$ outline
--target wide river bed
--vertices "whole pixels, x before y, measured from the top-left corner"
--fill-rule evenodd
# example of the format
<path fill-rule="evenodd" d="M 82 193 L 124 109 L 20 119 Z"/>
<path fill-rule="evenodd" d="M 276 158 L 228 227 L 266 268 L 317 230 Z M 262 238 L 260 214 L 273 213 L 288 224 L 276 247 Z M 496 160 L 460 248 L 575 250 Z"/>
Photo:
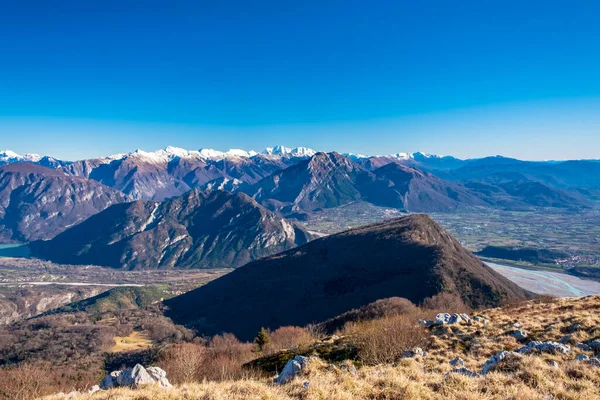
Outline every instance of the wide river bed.
<path fill-rule="evenodd" d="M 530 270 L 489 263 L 485 263 L 495 270 L 520 286 L 532 292 L 542 294 L 547 294 L 559 297 L 576 297 L 596 294 L 600 294 L 600 282 L 586 279 L 582 279 L 575 276 L 555 272 L 536 270 Z"/>

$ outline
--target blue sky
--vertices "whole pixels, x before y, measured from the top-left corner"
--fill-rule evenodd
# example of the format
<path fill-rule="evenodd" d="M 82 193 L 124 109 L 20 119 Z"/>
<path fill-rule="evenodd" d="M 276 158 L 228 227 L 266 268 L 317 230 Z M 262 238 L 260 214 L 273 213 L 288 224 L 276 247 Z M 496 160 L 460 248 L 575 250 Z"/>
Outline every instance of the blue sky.
<path fill-rule="evenodd" d="M 258 149 L 277 144 L 373 154 L 416 151 L 471 157 L 499 154 L 530 159 L 600 158 L 600 26 L 597 22 L 600 9 L 593 1 L 443 1 L 382 2 L 348 1 L 169 1 L 2 1 L 0 27 L 0 147 L 73 159 L 130 151 L 136 148 L 151 150 L 167 146 Z"/>

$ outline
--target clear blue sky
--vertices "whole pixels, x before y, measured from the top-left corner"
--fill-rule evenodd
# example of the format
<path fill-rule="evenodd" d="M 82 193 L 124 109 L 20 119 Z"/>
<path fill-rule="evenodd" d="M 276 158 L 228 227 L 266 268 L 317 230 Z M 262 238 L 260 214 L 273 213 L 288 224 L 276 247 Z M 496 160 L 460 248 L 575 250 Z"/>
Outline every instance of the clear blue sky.
<path fill-rule="evenodd" d="M 292 1 L 53 1 L 3 0 L 0 12 L 0 149 L 51 154 L 66 160 L 141 149 L 150 150 L 172 145 L 193 149 L 202 147 L 259 149 L 276 144 L 375 154 L 403 151 L 420 151 L 469 157 L 499 154 L 530 159 L 600 158 L 600 8 L 595 1 Z"/>

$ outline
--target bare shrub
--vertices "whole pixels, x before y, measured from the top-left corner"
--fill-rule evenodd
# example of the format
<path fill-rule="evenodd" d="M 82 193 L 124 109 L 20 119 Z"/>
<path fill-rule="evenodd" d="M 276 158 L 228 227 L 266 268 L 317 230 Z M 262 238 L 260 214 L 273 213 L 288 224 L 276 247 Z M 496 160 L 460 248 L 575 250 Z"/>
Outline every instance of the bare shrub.
<path fill-rule="evenodd" d="M 0 399 L 23 400 L 31 400 L 57 391 L 53 384 L 48 368 L 27 364 L 23 364 L 15 368 L 5 369 L 0 369 Z"/>
<path fill-rule="evenodd" d="M 443 292 L 434 296 L 424 299 L 422 306 L 425 310 L 429 310 L 437 312 L 452 313 L 469 313 L 471 310 L 463 301 L 457 294 Z"/>
<path fill-rule="evenodd" d="M 254 347 L 251 343 L 242 343 L 233 334 L 224 334 L 215 336 L 206 342 L 202 343 L 191 343 L 177 344 L 170 346 L 163 351 L 158 364 L 167 372 L 167 376 L 175 383 L 186 383 L 205 380 L 214 381 L 219 381 L 237 379 L 249 377 L 252 371 L 248 371 L 243 368 L 244 364 L 256 358 L 257 354 L 253 351 Z"/>
<path fill-rule="evenodd" d="M 315 340 L 319 340 L 324 339 L 327 335 L 324 328 L 321 324 L 308 324 L 305 329 L 311 334 L 311 335 Z"/>
<path fill-rule="evenodd" d="M 399 297 L 392 297 L 381 299 L 363 306 L 359 308 L 348 311 L 338 316 L 319 324 L 324 332 L 332 333 L 340 329 L 349 322 L 354 322 L 374 319 L 408 313 L 416 312 L 418 309 L 410 300 Z"/>
<path fill-rule="evenodd" d="M 266 346 L 265 350 L 265 354 L 272 354 L 281 350 L 289 349 L 293 347 L 303 347 L 313 343 L 315 339 L 307 329 L 294 326 L 284 326 L 286 327 L 281 327 L 270 333 L 271 343 Z"/>
<path fill-rule="evenodd" d="M 350 343 L 356 347 L 360 360 L 366 364 L 374 365 L 394 362 L 401 356 L 403 352 L 414 347 L 427 347 L 429 340 L 429 333 L 422 327 L 418 325 L 419 313 L 412 313 L 386 317 L 368 321 L 349 323 L 344 329 L 344 334 L 349 336 Z"/>
<path fill-rule="evenodd" d="M 206 360 L 206 349 L 203 345 L 188 343 L 172 345 L 163 351 L 159 365 L 166 371 L 170 381 L 177 384 L 195 382 L 201 374 Z"/>

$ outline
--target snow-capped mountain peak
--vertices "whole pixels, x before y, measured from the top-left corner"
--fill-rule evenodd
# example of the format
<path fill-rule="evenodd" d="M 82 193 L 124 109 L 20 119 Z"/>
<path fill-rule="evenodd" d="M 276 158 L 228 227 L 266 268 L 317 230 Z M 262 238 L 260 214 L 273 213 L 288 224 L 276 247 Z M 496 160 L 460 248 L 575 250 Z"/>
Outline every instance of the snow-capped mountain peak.
<path fill-rule="evenodd" d="M 392 157 L 403 160 L 408 160 L 413 159 L 413 155 L 408 153 L 402 152 L 398 152 L 400 153 L 393 154 Z"/>
<path fill-rule="evenodd" d="M 258 153 L 252 150 L 248 151 L 247 151 L 240 149 L 230 149 L 224 154 L 227 156 L 235 156 L 239 157 L 248 158 L 258 154 Z"/>
<path fill-rule="evenodd" d="M 11 150 L 6 149 L 8 150 L 0 151 L 0 163 L 4 164 L 24 161 L 29 162 L 39 162 L 43 157 L 37 154 L 29 153 L 23 156 Z"/>
<path fill-rule="evenodd" d="M 289 148 L 284 146 L 278 145 L 279 146 L 270 147 L 266 148 L 262 154 L 271 155 L 291 156 L 302 157 L 309 157 L 317 153 L 312 149 L 304 147 Z"/>

